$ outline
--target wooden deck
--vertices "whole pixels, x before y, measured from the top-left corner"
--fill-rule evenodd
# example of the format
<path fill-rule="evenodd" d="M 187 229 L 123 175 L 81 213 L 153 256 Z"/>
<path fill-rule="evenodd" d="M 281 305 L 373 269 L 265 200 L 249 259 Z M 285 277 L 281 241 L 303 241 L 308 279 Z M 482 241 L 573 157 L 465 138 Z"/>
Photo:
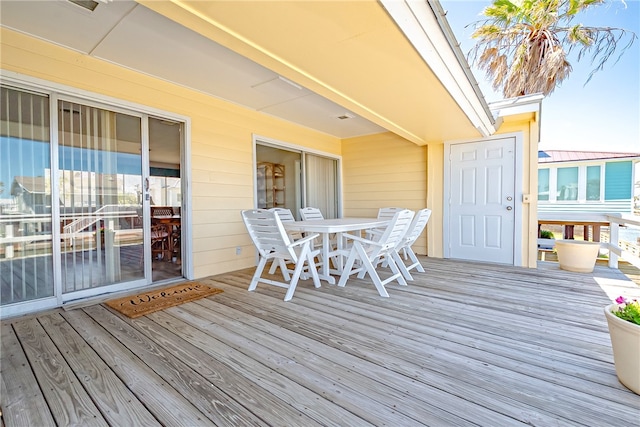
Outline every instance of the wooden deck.
<path fill-rule="evenodd" d="M 66 426 L 70 425 L 153 426 L 259 425 L 272 426 L 362 426 L 462 425 L 503 426 L 637 425 L 640 414 L 640 398 L 621 385 L 616 378 L 603 307 L 611 301 L 599 284 L 612 288 L 612 293 L 638 294 L 638 287 L 617 271 L 598 266 L 593 275 L 564 272 L 548 263 L 538 270 L 422 258 L 426 271 L 407 287 L 388 286 L 391 298 L 381 299 L 368 281 L 350 281 L 345 288 L 327 285 L 315 290 L 310 282 L 301 282 L 291 302 L 283 302 L 284 289 L 261 285 L 253 294 L 246 291 L 253 268 L 210 278 L 202 281 L 224 289 L 223 293 L 133 320 L 120 316 L 101 304 L 2 321 L 1 386 L 2 420 L 6 426 Z"/>

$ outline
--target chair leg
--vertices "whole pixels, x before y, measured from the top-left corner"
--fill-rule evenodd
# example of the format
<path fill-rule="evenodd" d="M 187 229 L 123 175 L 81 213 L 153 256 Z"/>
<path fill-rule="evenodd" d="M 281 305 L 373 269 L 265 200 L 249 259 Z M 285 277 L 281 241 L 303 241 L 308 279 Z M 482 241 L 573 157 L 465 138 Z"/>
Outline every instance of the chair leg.
<path fill-rule="evenodd" d="M 424 273 L 425 271 L 424 269 L 411 247 L 407 247 L 409 248 L 405 248 L 406 252 L 408 255 L 412 262 L 412 264 L 408 267 L 409 271 L 410 269 L 415 267 L 417 271 Z"/>
<path fill-rule="evenodd" d="M 248 289 L 250 291 L 254 291 L 256 288 L 262 273 L 267 261 L 267 259 L 263 257 L 260 257 L 259 263 L 253 276 L 252 280 Z"/>
<path fill-rule="evenodd" d="M 385 297 L 390 297 L 386 290 L 371 261 L 368 257 L 360 242 L 355 241 L 354 243 L 343 272 L 339 281 L 338 286 L 344 287 L 350 275 L 359 272 L 358 277 L 360 277 L 364 271 L 369 274 L 380 296 Z M 352 270 L 353 265 L 358 256 L 361 263 L 361 267 L 357 269 Z"/>
<path fill-rule="evenodd" d="M 314 287 L 319 288 L 321 287 L 320 281 L 316 266 L 314 257 L 311 253 L 310 250 L 307 256 L 307 264 L 311 273 L 314 285 Z"/>
<path fill-rule="evenodd" d="M 399 253 L 394 251 L 391 256 L 392 256 L 395 263 L 397 267 L 400 271 L 406 280 L 413 281 L 413 277 L 411 275 L 409 271 L 412 267 L 407 267 L 399 254 Z"/>
<path fill-rule="evenodd" d="M 373 282 L 380 296 L 385 297 L 390 297 L 386 290 L 384 285 L 381 280 L 374 266 L 364 253 L 363 249 L 361 256 L 363 256 L 362 263 L 363 261 L 363 267 L 365 268 Z"/>
<path fill-rule="evenodd" d="M 391 270 L 393 274 L 390 278 L 387 279 L 387 283 L 393 279 L 397 280 L 400 285 L 407 286 L 407 283 L 393 255 L 388 258 L 388 265 Z M 393 253 L 397 255 L 396 251 Z M 400 260 L 401 264 L 403 262 Z"/>
<path fill-rule="evenodd" d="M 303 245 L 292 277 L 289 283 L 288 289 L 285 295 L 284 301 L 288 301 L 292 298 L 299 279 L 302 273 L 304 266 L 305 262 L 309 257 L 309 241 Z"/>
<path fill-rule="evenodd" d="M 274 274 L 278 266 L 278 263 L 276 259 L 275 258 L 272 262 L 271 266 L 269 270 L 269 274 L 272 275 Z"/>
<path fill-rule="evenodd" d="M 353 274 L 352 268 L 355 262 L 356 256 L 355 248 L 353 246 L 346 261 L 338 285 L 340 287 L 344 287 L 350 275 Z M 355 242 L 354 245 L 355 247 Z"/>
<path fill-rule="evenodd" d="M 279 266 L 283 277 L 285 281 L 289 281 L 290 280 L 289 271 L 286 264 L 286 261 L 280 258 L 279 258 L 276 263 L 276 259 L 273 261 L 269 270 L 269 274 L 275 274 L 276 271 Z"/>

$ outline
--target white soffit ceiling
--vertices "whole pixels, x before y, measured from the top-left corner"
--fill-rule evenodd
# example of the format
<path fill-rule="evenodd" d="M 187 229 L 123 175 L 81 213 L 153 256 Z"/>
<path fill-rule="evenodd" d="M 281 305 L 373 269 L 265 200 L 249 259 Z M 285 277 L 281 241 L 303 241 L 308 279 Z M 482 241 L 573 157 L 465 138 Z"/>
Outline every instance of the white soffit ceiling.
<path fill-rule="evenodd" d="M 1 0 L 0 5 L 0 22 L 2 26 L 150 75 L 271 115 L 341 138 L 345 138 L 383 132 L 385 129 L 298 85 L 206 38 L 134 2 L 120 1 L 101 3 L 91 12 L 65 0 L 51 1 L 25 1 Z M 344 120 L 336 118 L 346 114 L 354 117 Z"/>

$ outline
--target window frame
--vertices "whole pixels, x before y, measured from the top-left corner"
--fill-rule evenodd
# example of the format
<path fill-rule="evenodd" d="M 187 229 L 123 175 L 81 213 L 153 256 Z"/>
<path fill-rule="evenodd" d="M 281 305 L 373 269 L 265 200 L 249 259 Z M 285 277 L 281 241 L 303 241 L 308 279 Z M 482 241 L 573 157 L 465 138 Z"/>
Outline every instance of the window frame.
<path fill-rule="evenodd" d="M 542 200 L 538 199 L 538 203 L 548 203 L 571 204 L 579 203 L 598 204 L 605 202 L 605 177 L 606 161 L 601 161 L 597 162 L 586 162 L 578 164 L 549 164 L 549 166 L 539 166 L 538 171 L 538 177 L 541 170 L 549 170 L 549 196 L 548 200 Z M 558 200 L 557 196 L 558 190 L 558 170 L 565 168 L 573 168 L 578 167 L 578 195 L 576 200 Z M 587 168 L 596 166 L 600 168 L 600 185 L 599 198 L 596 200 L 587 200 Z"/>

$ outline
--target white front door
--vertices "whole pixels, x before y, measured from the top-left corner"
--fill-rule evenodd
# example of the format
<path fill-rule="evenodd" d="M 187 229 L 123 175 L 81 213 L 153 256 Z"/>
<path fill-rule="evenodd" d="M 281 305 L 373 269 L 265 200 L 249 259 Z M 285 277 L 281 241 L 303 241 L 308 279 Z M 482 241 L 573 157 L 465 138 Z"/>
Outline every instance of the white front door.
<path fill-rule="evenodd" d="M 450 163 L 449 232 L 450 258 L 514 264 L 515 204 L 515 137 L 506 138 L 455 144 L 450 145 Z"/>

